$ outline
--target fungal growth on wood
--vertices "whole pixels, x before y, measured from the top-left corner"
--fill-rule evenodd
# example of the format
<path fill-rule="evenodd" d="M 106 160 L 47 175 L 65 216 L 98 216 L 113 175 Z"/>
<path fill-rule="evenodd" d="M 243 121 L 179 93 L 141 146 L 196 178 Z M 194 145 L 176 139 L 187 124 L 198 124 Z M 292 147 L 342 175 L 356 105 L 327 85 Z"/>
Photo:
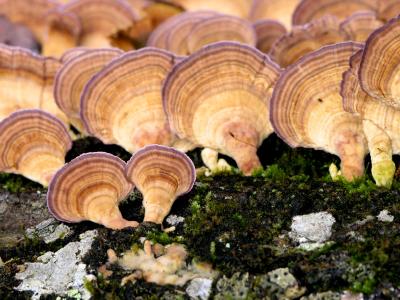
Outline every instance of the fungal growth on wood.
<path fill-rule="evenodd" d="M 74 159 L 59 170 L 54 176 L 49 186 L 47 197 L 47 202 L 48 208 L 55 218 L 64 222 L 75 223 L 87 220 L 101 224 L 112 229 L 120 229 L 128 227 L 137 227 L 139 222 L 124 220 L 117 205 L 126 198 L 133 188 L 133 185 L 126 179 L 125 172 L 125 162 L 111 154 L 100 152 L 84 154 Z"/>
<path fill-rule="evenodd" d="M 141 149 L 134 154 L 127 164 L 126 170 L 126 174 L 128 178 L 143 195 L 143 204 L 145 211 L 144 222 L 152 222 L 160 225 L 169 212 L 176 198 L 183 194 L 187 193 L 191 190 L 196 179 L 196 174 L 194 166 L 192 162 L 188 156 L 182 152 L 169 147 L 157 145 L 150 145 Z"/>
<path fill-rule="evenodd" d="M 277 82 L 271 102 L 270 111 L 270 119 L 275 130 L 282 139 L 292 147 L 304 147 L 324 150 L 340 157 L 342 174 L 348 180 L 352 180 L 363 175 L 364 167 L 364 158 L 367 146 L 363 132 L 361 119 L 343 110 L 342 99 L 340 93 L 340 85 L 342 78 L 342 73 L 347 70 L 349 57 L 362 48 L 361 44 L 350 42 L 346 42 L 327 46 L 306 55 L 299 61 L 289 66 L 283 73 Z"/>
<path fill-rule="evenodd" d="M 45 186 L 49 184 L 50 180 L 56 171 L 64 165 L 66 152 L 72 147 L 72 142 L 67 130 L 60 120 L 45 112 L 37 109 L 31 110 L 19 110 L 0 122 L 0 171 L 20 174 Z"/>
<path fill-rule="evenodd" d="M 127 53 L 116 58 L 93 77 L 86 86 L 81 99 L 81 116 L 87 132 L 97 137 L 107 144 L 117 144 L 132 153 L 146 145 L 152 144 L 173 145 L 177 138 L 171 131 L 165 114 L 163 110 L 161 92 L 163 82 L 175 63 L 176 58 L 173 54 L 163 50 L 149 47 L 136 51 Z"/>
<path fill-rule="evenodd" d="M 279 67 L 269 60 L 269 58 L 257 50 L 239 43 L 229 42 L 218 42 L 203 48 L 177 65 L 167 77 L 163 90 L 163 103 L 170 125 L 180 138 L 184 138 L 199 146 L 210 148 L 234 158 L 240 168 L 246 175 L 250 175 L 254 169 L 261 167 L 256 152 L 261 142 L 274 131 L 267 118 L 269 103 L 273 88 L 280 72 Z"/>

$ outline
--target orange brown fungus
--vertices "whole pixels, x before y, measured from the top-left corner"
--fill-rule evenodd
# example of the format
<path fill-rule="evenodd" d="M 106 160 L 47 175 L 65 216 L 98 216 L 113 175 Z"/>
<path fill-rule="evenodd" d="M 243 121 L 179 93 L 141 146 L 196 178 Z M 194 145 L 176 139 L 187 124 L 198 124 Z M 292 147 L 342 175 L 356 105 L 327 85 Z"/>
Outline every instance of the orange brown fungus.
<path fill-rule="evenodd" d="M 187 193 L 191 190 L 196 179 L 195 167 L 189 157 L 185 154 L 173 148 L 157 145 L 150 145 L 141 149 L 134 154 L 127 164 L 126 170 L 126 174 L 129 179 L 143 195 L 143 204 L 145 211 L 144 222 L 152 222 L 160 225 L 169 212 L 176 198 L 183 194 Z"/>
<path fill-rule="evenodd" d="M 163 110 L 161 92 L 163 82 L 167 74 L 172 68 L 175 62 L 175 55 L 163 50 L 154 48 L 144 48 L 137 51 L 124 54 L 115 59 L 94 76 L 86 86 L 81 99 L 81 118 L 88 133 L 97 137 L 107 144 L 118 144 L 130 152 L 134 152 L 145 145 L 154 144 L 172 145 L 175 140 L 175 136 L 170 130 L 167 119 Z"/>
<path fill-rule="evenodd" d="M 80 44 L 84 46 L 98 48 L 111 46 L 111 37 L 121 31 L 126 30 L 131 27 L 138 17 L 137 13 L 132 8 L 127 1 L 123 0 L 71 0 L 59 9 L 60 13 L 68 13 L 76 15 L 81 23 L 82 29 Z"/>
<path fill-rule="evenodd" d="M 35 108 L 39 108 L 53 114 L 67 125 L 68 119 L 64 114 L 57 106 L 54 100 L 53 93 L 53 86 L 55 74 L 62 64 L 58 60 L 37 55 L 30 51 L 20 48 L 9 47 L 4 45 L 0 47 L 0 96 L 2 100 L 0 102 L 0 121 L 10 114 L 20 109 Z"/>
<path fill-rule="evenodd" d="M 398 16 L 400 11 L 400 1 L 398 0 L 385 0 L 383 1 L 379 1 L 379 4 L 378 17 L 385 22 L 387 22 L 391 19 Z"/>
<path fill-rule="evenodd" d="M 270 57 L 282 67 L 286 67 L 293 63 L 306 54 L 320 48 L 325 45 L 333 44 L 344 41 L 346 39 L 340 30 L 340 24 L 336 17 L 327 16 L 302 26 L 297 26 L 293 27 L 292 32 L 288 33 L 280 38 L 273 44 L 269 53 Z"/>
<path fill-rule="evenodd" d="M 251 8 L 252 2 L 251 0 L 217 0 L 219 1 L 211 0 L 170 0 L 170 2 L 176 5 L 180 6 L 187 11 L 194 11 L 209 10 L 214 11 L 220 13 L 231 15 L 243 18 L 246 18 L 249 14 Z"/>
<path fill-rule="evenodd" d="M 177 133 L 178 137 L 186 139 L 197 145 L 213 149 L 233 157 L 242 171 L 248 175 L 260 165 L 256 152 L 263 139 L 273 132 L 272 127 L 267 118 L 269 106 L 269 101 L 273 87 L 280 73 L 279 67 L 270 61 L 268 57 L 252 47 L 233 42 L 218 42 L 205 47 L 176 65 L 167 78 L 163 90 L 163 103 L 171 128 Z"/>
<path fill-rule="evenodd" d="M 343 21 L 340 26 L 340 30 L 345 33 L 350 40 L 358 42 L 365 42 L 371 33 L 375 30 L 383 25 L 383 22 L 377 19 L 375 12 L 360 12 L 354 14 Z"/>
<path fill-rule="evenodd" d="M 55 117 L 43 111 L 36 109 L 31 110 L 21 110 L 12 114 L 0 123 L 0 171 L 20 174 L 34 181 L 38 182 L 44 186 L 48 185 L 50 180 L 56 171 L 64 165 L 64 158 L 67 152 L 72 147 L 72 142 L 68 132 L 64 125 Z"/>
<path fill-rule="evenodd" d="M 261 51 L 265 53 L 269 52 L 273 44 L 280 38 L 287 33 L 285 27 L 280 23 L 276 21 L 269 19 L 266 19 L 257 21 L 253 24 L 257 37 L 257 48 Z"/>
<path fill-rule="evenodd" d="M 362 89 L 374 98 L 388 105 L 400 108 L 400 71 L 399 67 L 400 63 L 400 17 L 393 19 L 380 28 L 373 32 L 368 39 L 365 46 L 359 72 L 359 78 Z"/>
<path fill-rule="evenodd" d="M 305 55 L 302 59 L 288 67 L 283 73 L 277 83 L 271 100 L 270 117 L 274 129 L 281 138 L 292 147 L 303 147 L 323 150 L 339 156 L 341 160 L 341 170 L 343 175 L 347 180 L 351 180 L 362 175 L 364 170 L 364 157 L 366 153 L 366 143 L 363 132 L 361 119 L 343 110 L 340 86 L 343 72 L 347 70 L 349 57 L 362 48 L 361 44 L 351 42 L 346 42 L 327 46 Z"/>
<path fill-rule="evenodd" d="M 249 19 L 253 21 L 265 19 L 272 19 L 279 22 L 283 24 L 286 29 L 291 29 L 292 25 L 292 17 L 294 10 L 301 0 L 284 0 L 286 1 L 278 0 L 253 0 L 253 4 L 250 13 Z"/>
<path fill-rule="evenodd" d="M 326 15 L 334 16 L 340 20 L 338 21 L 342 21 L 353 14 L 359 11 L 369 11 L 376 12 L 378 8 L 378 3 L 381 1 L 373 0 L 323 0 L 325 1 L 317 0 L 302 0 L 295 10 L 292 17 L 293 25 L 300 25 L 308 23 L 313 20 L 318 19 Z"/>
<path fill-rule="evenodd" d="M 102 69 L 107 64 L 114 58 L 124 53 L 121 50 L 109 48 L 102 49 L 91 49 L 75 56 L 67 61 L 58 71 L 55 79 L 54 90 L 54 94 L 55 100 L 58 106 L 68 117 L 73 125 L 82 132 L 84 127 L 80 119 L 80 100 L 83 89 L 89 79 Z"/>
<path fill-rule="evenodd" d="M 101 152 L 83 154 L 67 164 L 56 173 L 51 181 L 47 195 L 47 204 L 50 212 L 60 221 L 74 223 L 87 220 L 101 224 L 112 229 L 121 229 L 127 227 L 134 227 L 138 226 L 138 222 L 125 220 L 122 216 L 119 210 L 118 205 L 129 193 L 133 189 L 133 185 L 126 180 L 125 171 L 125 162 L 118 158 L 110 154 Z"/>

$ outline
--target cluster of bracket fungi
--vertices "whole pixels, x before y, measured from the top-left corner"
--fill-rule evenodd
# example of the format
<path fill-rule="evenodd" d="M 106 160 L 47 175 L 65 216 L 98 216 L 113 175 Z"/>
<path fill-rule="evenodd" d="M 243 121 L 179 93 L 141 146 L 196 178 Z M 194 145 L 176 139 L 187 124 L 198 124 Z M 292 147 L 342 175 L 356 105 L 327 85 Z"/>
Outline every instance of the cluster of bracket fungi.
<path fill-rule="evenodd" d="M 0 171 L 16 173 L 49 187 L 47 199 L 49 209 L 57 219 L 68 222 L 90 220 L 115 229 L 138 225 L 137 221 L 126 221 L 122 217 L 117 205 L 136 187 L 144 194 L 145 221 L 162 223 L 176 197 L 191 190 L 196 176 L 193 164 L 184 153 L 197 147 L 203 148 L 202 157 L 207 167 L 213 172 L 230 166 L 222 159 L 218 160 L 218 152 L 232 157 L 246 176 L 261 166 L 256 150 L 265 138 L 275 131 L 289 146 L 319 149 L 339 156 L 341 160 L 340 172 L 332 166 L 331 171 L 351 180 L 363 175 L 365 154 L 371 154 L 372 173 L 377 185 L 390 187 L 395 171 L 392 155 L 400 152 L 400 16 L 400 1 L 396 0 L 201 0 L 28 0 L 1 0 L 0 5 L 0 41 L 5 44 L 0 46 Z M 84 154 L 66 164 L 65 157 L 77 136 L 72 127 L 80 132 L 78 136 L 95 136 L 106 144 L 118 144 L 133 155 L 128 164 L 110 154 L 98 152 Z"/>

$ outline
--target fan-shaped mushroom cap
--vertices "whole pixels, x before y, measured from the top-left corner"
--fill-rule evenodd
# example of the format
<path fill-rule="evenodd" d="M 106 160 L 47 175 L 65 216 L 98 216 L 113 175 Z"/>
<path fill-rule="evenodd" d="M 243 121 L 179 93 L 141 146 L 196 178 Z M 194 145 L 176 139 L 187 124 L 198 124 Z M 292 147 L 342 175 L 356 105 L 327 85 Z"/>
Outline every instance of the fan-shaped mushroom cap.
<path fill-rule="evenodd" d="M 400 1 L 398 0 L 385 0 L 383 1 L 379 1 L 379 9 L 378 13 L 379 19 L 383 20 L 385 22 L 389 21 L 391 19 L 399 15 L 400 9 Z"/>
<path fill-rule="evenodd" d="M 33 109 L 35 110 L 21 110 L 12 114 L 0 123 L 0 171 L 20 174 L 47 187 L 51 178 L 57 170 L 63 166 L 66 153 L 72 146 L 72 142 L 68 132 L 64 125 L 55 117 L 41 110 Z"/>
<path fill-rule="evenodd" d="M 280 23 L 276 21 L 269 19 L 265 19 L 257 21 L 253 24 L 257 37 L 257 48 L 261 51 L 265 53 L 269 52 L 272 46 L 279 38 L 287 33 L 285 27 Z"/>
<path fill-rule="evenodd" d="M 170 145 L 174 142 L 175 138 L 171 132 L 162 106 L 161 90 L 164 79 L 175 63 L 174 55 L 164 50 L 153 48 L 144 48 L 137 51 L 127 53 L 115 59 L 92 78 L 86 86 L 81 99 L 81 118 L 88 133 L 97 137 L 107 144 L 115 143 L 123 147 L 131 153 L 148 144 L 157 144 Z"/>
<path fill-rule="evenodd" d="M 289 66 L 281 76 L 275 87 L 270 106 L 270 119 L 275 130 L 282 139 L 292 147 L 305 147 L 319 149 L 338 155 L 341 159 L 341 167 L 344 177 L 350 180 L 363 174 L 363 161 L 366 150 L 365 140 L 362 129 L 361 120 L 357 117 L 343 110 L 340 92 L 340 83 L 342 79 L 342 73 L 347 70 L 349 57 L 361 48 L 361 44 L 350 42 L 346 42 L 337 44 L 326 46 L 305 56 L 297 62 Z"/>
<path fill-rule="evenodd" d="M 77 56 L 90 50 L 91 50 L 91 48 L 83 47 L 76 47 L 69 49 L 63 53 L 64 54 L 60 57 L 60 61 L 63 63 L 65 63 L 71 59 Z"/>
<path fill-rule="evenodd" d="M 286 29 L 290 29 L 292 26 L 292 15 L 300 0 L 284 0 L 286 1 L 278 0 L 253 0 L 253 4 L 250 13 L 250 20 L 256 21 L 262 19 L 272 19 L 276 20 L 280 22 L 284 25 Z"/>
<path fill-rule="evenodd" d="M 367 40 L 359 72 L 359 77 L 362 88 L 371 96 L 389 105 L 400 108 L 400 89 L 399 85 L 400 77 L 400 17 L 396 17 L 382 27 L 373 32 Z"/>
<path fill-rule="evenodd" d="M 325 45 L 334 44 L 345 40 L 345 35 L 340 30 L 340 24 L 336 17 L 326 16 L 320 19 L 316 20 L 303 26 L 297 26 L 293 27 L 292 32 L 288 33 L 280 38 L 273 44 L 269 53 L 270 57 L 282 67 L 286 67 L 295 62 L 301 57 L 308 53 L 318 49 Z"/>
<path fill-rule="evenodd" d="M 246 18 L 250 12 L 252 1 L 246 0 L 217 0 L 219 1 L 211 0 L 200 0 L 202 1 L 194 0 L 171 0 L 171 2 L 182 7 L 187 11 L 211 10 L 217 12 L 244 18 Z"/>
<path fill-rule="evenodd" d="M 368 142 L 372 165 L 372 175 L 377 185 L 390 187 L 395 173 L 395 166 L 392 160 L 392 152 L 396 153 L 400 153 L 400 111 L 394 107 L 386 105 L 382 102 L 376 100 L 363 91 L 358 80 L 358 74 L 363 52 L 360 50 L 350 58 L 350 68 L 343 74 L 343 78 L 341 86 L 341 94 L 343 98 L 343 106 L 345 110 L 359 115 L 363 120 L 363 124 L 364 132 Z"/>
<path fill-rule="evenodd" d="M 193 53 L 205 45 L 220 41 L 235 41 L 254 46 L 256 45 L 256 34 L 251 23 L 243 19 L 237 17 L 226 15 L 218 15 L 198 22 L 192 29 L 187 38 L 187 44 L 189 53 Z"/>
<path fill-rule="evenodd" d="M 68 123 L 67 117 L 61 112 L 54 101 L 53 92 L 53 85 L 55 74 L 61 65 L 58 60 L 51 58 L 47 58 L 37 55 L 30 51 L 20 48 L 8 47 L 4 45 L 0 47 L 0 68 L 1 72 L 0 79 L 0 121 L 16 110 L 27 108 L 39 108 L 53 114 L 65 123 Z"/>
<path fill-rule="evenodd" d="M 331 15 L 337 17 L 341 21 L 342 21 L 356 12 L 361 11 L 377 11 L 379 1 L 375 0 L 323 0 L 325 1 L 317 0 L 302 0 L 295 10 L 293 14 L 292 20 L 294 25 L 299 25 L 308 23 L 314 19 L 318 19 L 326 15 Z"/>
<path fill-rule="evenodd" d="M 358 42 L 365 42 L 371 33 L 375 30 L 383 25 L 383 22 L 377 19 L 375 12 L 360 12 L 352 15 L 346 19 L 341 23 L 340 28 L 347 36 L 350 40 Z"/>
<path fill-rule="evenodd" d="M 138 17 L 137 13 L 132 8 L 126 0 L 71 0 L 60 8 L 60 11 L 67 13 L 72 13 L 78 16 L 82 26 L 82 32 L 81 43 L 83 46 L 96 47 L 106 47 L 110 46 L 110 42 L 109 38 L 120 31 L 128 29 Z"/>
<path fill-rule="evenodd" d="M 80 119 L 80 98 L 84 87 L 91 77 L 98 72 L 115 57 L 124 54 L 120 49 L 104 48 L 106 49 L 92 49 L 72 58 L 60 68 L 57 73 L 54 88 L 54 94 L 55 100 L 60 109 L 67 115 L 74 126 L 81 131 L 83 131 L 83 125 Z"/>
<path fill-rule="evenodd" d="M 187 48 L 187 39 L 192 29 L 197 23 L 210 17 L 218 15 L 216 12 L 210 11 L 199 11 L 195 12 L 188 12 L 180 14 L 169 19 L 163 23 L 155 30 L 153 32 L 148 39 L 147 46 L 153 46 L 159 48 L 165 49 L 173 52 L 179 55 L 187 55 L 189 52 Z"/>
<path fill-rule="evenodd" d="M 145 210 L 145 214 L 144 221 L 160 224 L 167 215 L 177 197 L 190 191 L 196 179 L 196 174 L 194 164 L 187 155 L 173 148 L 157 145 L 150 145 L 141 149 L 134 154 L 127 164 L 126 173 L 129 179 L 143 195 L 143 203 Z"/>
<path fill-rule="evenodd" d="M 271 62 L 269 58 L 256 49 L 245 45 L 233 42 L 219 42 L 205 47 L 175 66 L 167 78 L 163 90 L 163 102 L 171 127 L 180 138 L 186 138 L 195 144 L 213 149 L 233 157 L 244 174 L 249 174 L 260 165 L 256 152 L 263 139 L 273 131 L 267 117 L 269 102 L 273 87 L 279 75 L 280 70 L 278 66 Z"/>
<path fill-rule="evenodd" d="M 101 152 L 87 153 L 76 158 L 67 164 L 56 173 L 51 181 L 47 195 L 47 203 L 49 210 L 55 218 L 64 222 L 69 222 L 73 223 L 87 220 L 101 224 L 108 228 L 117 229 L 121 229 L 127 227 L 135 227 L 139 224 L 134 221 L 128 221 L 123 218 L 119 210 L 118 205 L 129 193 L 133 189 L 133 185 L 126 179 L 125 172 L 125 168 L 126 164 L 120 159 L 110 154 Z"/>
<path fill-rule="evenodd" d="M 42 42 L 42 54 L 46 56 L 50 56 L 59 57 L 66 51 L 77 46 L 79 41 L 79 38 L 82 32 L 82 28 L 81 23 L 79 19 L 75 14 L 71 13 L 64 12 L 58 8 L 53 9 L 46 14 L 46 29 L 43 35 Z"/>

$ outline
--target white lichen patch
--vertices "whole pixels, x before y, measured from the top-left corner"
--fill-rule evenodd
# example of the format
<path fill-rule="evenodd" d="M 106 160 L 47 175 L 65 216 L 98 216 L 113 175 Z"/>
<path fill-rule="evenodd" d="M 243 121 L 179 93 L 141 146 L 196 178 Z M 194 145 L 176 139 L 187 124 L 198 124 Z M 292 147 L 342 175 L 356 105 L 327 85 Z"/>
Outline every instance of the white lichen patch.
<path fill-rule="evenodd" d="M 180 223 L 184 222 L 184 218 L 180 216 L 174 215 L 169 215 L 166 219 L 166 221 L 169 225 L 174 226 L 178 225 Z"/>
<path fill-rule="evenodd" d="M 186 289 L 186 292 L 188 296 L 192 299 L 194 299 L 207 300 L 210 296 L 213 280 L 212 280 L 208 278 L 194 278 L 190 283 Z"/>
<path fill-rule="evenodd" d="M 380 212 L 377 217 L 379 221 L 384 222 L 393 222 L 394 218 L 395 217 L 389 214 L 391 213 L 387 210 L 384 210 L 380 211 Z"/>
<path fill-rule="evenodd" d="M 122 257 L 118 259 L 117 263 L 124 269 L 134 271 L 134 273 L 123 279 L 122 285 L 129 281 L 133 281 L 137 279 L 144 279 L 145 281 L 155 283 L 161 285 L 165 285 L 169 284 L 173 285 L 182 286 L 192 279 L 201 277 L 206 278 L 213 278 L 216 273 L 207 264 L 196 264 L 186 265 L 187 251 L 183 245 L 174 243 L 165 247 L 163 255 L 156 257 L 151 245 L 150 241 L 145 241 L 143 250 L 141 249 L 125 252 Z"/>
<path fill-rule="evenodd" d="M 270 279 L 271 282 L 277 285 L 285 291 L 283 296 L 287 298 L 285 299 L 294 299 L 299 297 L 305 293 L 305 289 L 304 287 L 300 287 L 298 282 L 296 278 L 291 274 L 288 268 L 279 268 L 267 273 L 267 275 Z"/>
<path fill-rule="evenodd" d="M 36 238 L 42 239 L 46 244 L 51 243 L 59 239 L 63 239 L 71 235 L 74 232 L 68 226 L 62 223 L 53 218 L 49 218 L 35 226 L 26 230 L 27 237 L 31 239 Z"/>
<path fill-rule="evenodd" d="M 300 244 L 311 243 L 323 243 L 329 239 L 332 233 L 332 227 L 335 222 L 335 218 L 331 214 L 327 212 L 319 212 L 305 215 L 297 216 L 293 217 L 292 221 L 291 230 L 289 237 L 296 242 Z"/>
<path fill-rule="evenodd" d="M 79 292 L 81 299 L 90 299 L 90 293 L 84 289 L 84 280 L 86 276 L 86 265 L 82 263 L 82 259 L 91 248 L 92 243 L 97 235 L 97 231 L 93 230 L 80 234 L 80 242 L 71 242 L 56 252 L 48 252 L 38 258 L 36 263 L 27 263 L 25 271 L 16 274 L 16 279 L 23 280 L 16 289 L 20 291 L 33 291 L 34 294 L 32 299 L 39 299 L 41 295 L 54 293 L 63 296 L 67 295 L 72 290 Z"/>

